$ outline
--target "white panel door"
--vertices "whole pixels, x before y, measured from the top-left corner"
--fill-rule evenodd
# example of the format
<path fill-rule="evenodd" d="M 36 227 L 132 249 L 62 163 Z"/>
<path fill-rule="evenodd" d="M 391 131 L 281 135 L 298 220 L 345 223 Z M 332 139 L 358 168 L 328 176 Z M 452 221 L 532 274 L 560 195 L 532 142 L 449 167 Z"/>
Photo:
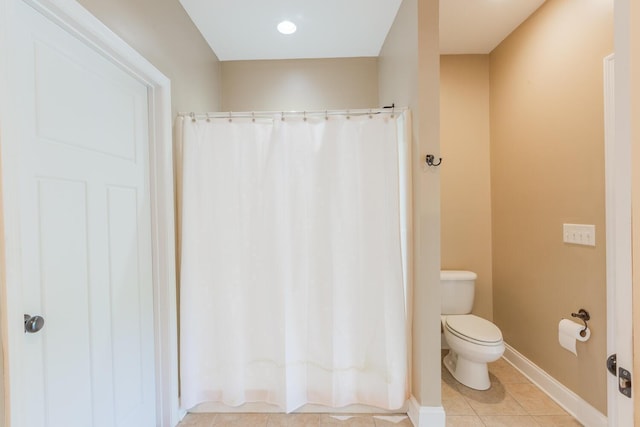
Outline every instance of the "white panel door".
<path fill-rule="evenodd" d="M 24 3 L 15 1 L 17 18 L 10 64 L 15 108 L 20 110 L 16 127 L 19 138 L 20 234 L 22 302 L 24 313 L 45 317 L 44 328 L 36 333 L 24 333 L 22 345 L 20 400 L 22 404 L 21 425 L 30 427 L 155 426 L 154 342 L 150 207 L 148 175 L 148 103 L 146 87 L 93 49 Z"/>

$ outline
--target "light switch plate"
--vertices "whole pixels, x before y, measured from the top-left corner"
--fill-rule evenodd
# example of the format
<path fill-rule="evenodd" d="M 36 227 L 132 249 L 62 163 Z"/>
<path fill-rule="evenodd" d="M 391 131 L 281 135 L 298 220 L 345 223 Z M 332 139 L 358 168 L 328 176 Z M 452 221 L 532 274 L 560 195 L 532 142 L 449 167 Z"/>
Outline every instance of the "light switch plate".
<path fill-rule="evenodd" d="M 591 246 L 595 246 L 595 225 L 581 224 L 563 224 L 563 241 L 566 243 L 574 244 Z"/>

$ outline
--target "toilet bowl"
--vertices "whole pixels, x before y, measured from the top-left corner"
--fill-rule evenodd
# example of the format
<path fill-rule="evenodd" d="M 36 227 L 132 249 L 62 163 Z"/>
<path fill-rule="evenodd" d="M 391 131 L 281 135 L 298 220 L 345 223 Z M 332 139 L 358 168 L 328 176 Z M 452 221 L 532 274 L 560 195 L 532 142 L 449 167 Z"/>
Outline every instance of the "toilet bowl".
<path fill-rule="evenodd" d="M 469 387 L 478 390 L 484 390 L 489 389 L 491 385 L 488 373 L 487 363 L 497 360 L 503 355 L 505 348 L 500 330 L 492 323 L 474 315 L 468 314 L 466 315 L 458 315 L 442 316 L 442 325 L 445 339 L 450 349 L 448 353 L 443 360 L 444 365 L 456 380 Z"/>
<path fill-rule="evenodd" d="M 447 369 L 457 381 L 473 389 L 482 390 L 490 389 L 491 384 L 489 378 L 487 364 L 500 358 L 503 354 L 505 349 L 502 334 L 498 327 L 486 319 L 470 314 L 473 304 L 476 274 L 468 271 L 441 271 L 442 298 L 441 303 L 441 319 L 444 338 L 450 349 L 443 362 Z"/>

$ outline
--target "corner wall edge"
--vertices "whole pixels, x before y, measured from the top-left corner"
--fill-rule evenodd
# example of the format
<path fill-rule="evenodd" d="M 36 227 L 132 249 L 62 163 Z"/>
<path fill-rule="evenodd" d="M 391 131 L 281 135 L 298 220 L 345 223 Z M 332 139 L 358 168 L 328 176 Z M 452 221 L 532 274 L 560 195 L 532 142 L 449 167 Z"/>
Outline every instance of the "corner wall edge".
<path fill-rule="evenodd" d="M 445 427 L 446 423 L 446 417 L 444 409 L 442 406 L 421 406 L 413 395 L 408 402 L 408 409 L 407 414 L 414 427 Z"/>

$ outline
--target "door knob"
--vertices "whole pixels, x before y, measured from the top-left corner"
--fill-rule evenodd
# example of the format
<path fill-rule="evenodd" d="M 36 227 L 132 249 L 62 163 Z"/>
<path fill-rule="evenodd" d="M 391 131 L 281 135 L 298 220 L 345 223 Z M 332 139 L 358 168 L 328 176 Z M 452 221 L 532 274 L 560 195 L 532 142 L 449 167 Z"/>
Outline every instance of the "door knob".
<path fill-rule="evenodd" d="M 43 317 L 39 316 L 32 316 L 28 314 L 24 314 L 24 325 L 25 333 L 35 333 L 39 331 L 43 328 L 45 321 Z"/>

